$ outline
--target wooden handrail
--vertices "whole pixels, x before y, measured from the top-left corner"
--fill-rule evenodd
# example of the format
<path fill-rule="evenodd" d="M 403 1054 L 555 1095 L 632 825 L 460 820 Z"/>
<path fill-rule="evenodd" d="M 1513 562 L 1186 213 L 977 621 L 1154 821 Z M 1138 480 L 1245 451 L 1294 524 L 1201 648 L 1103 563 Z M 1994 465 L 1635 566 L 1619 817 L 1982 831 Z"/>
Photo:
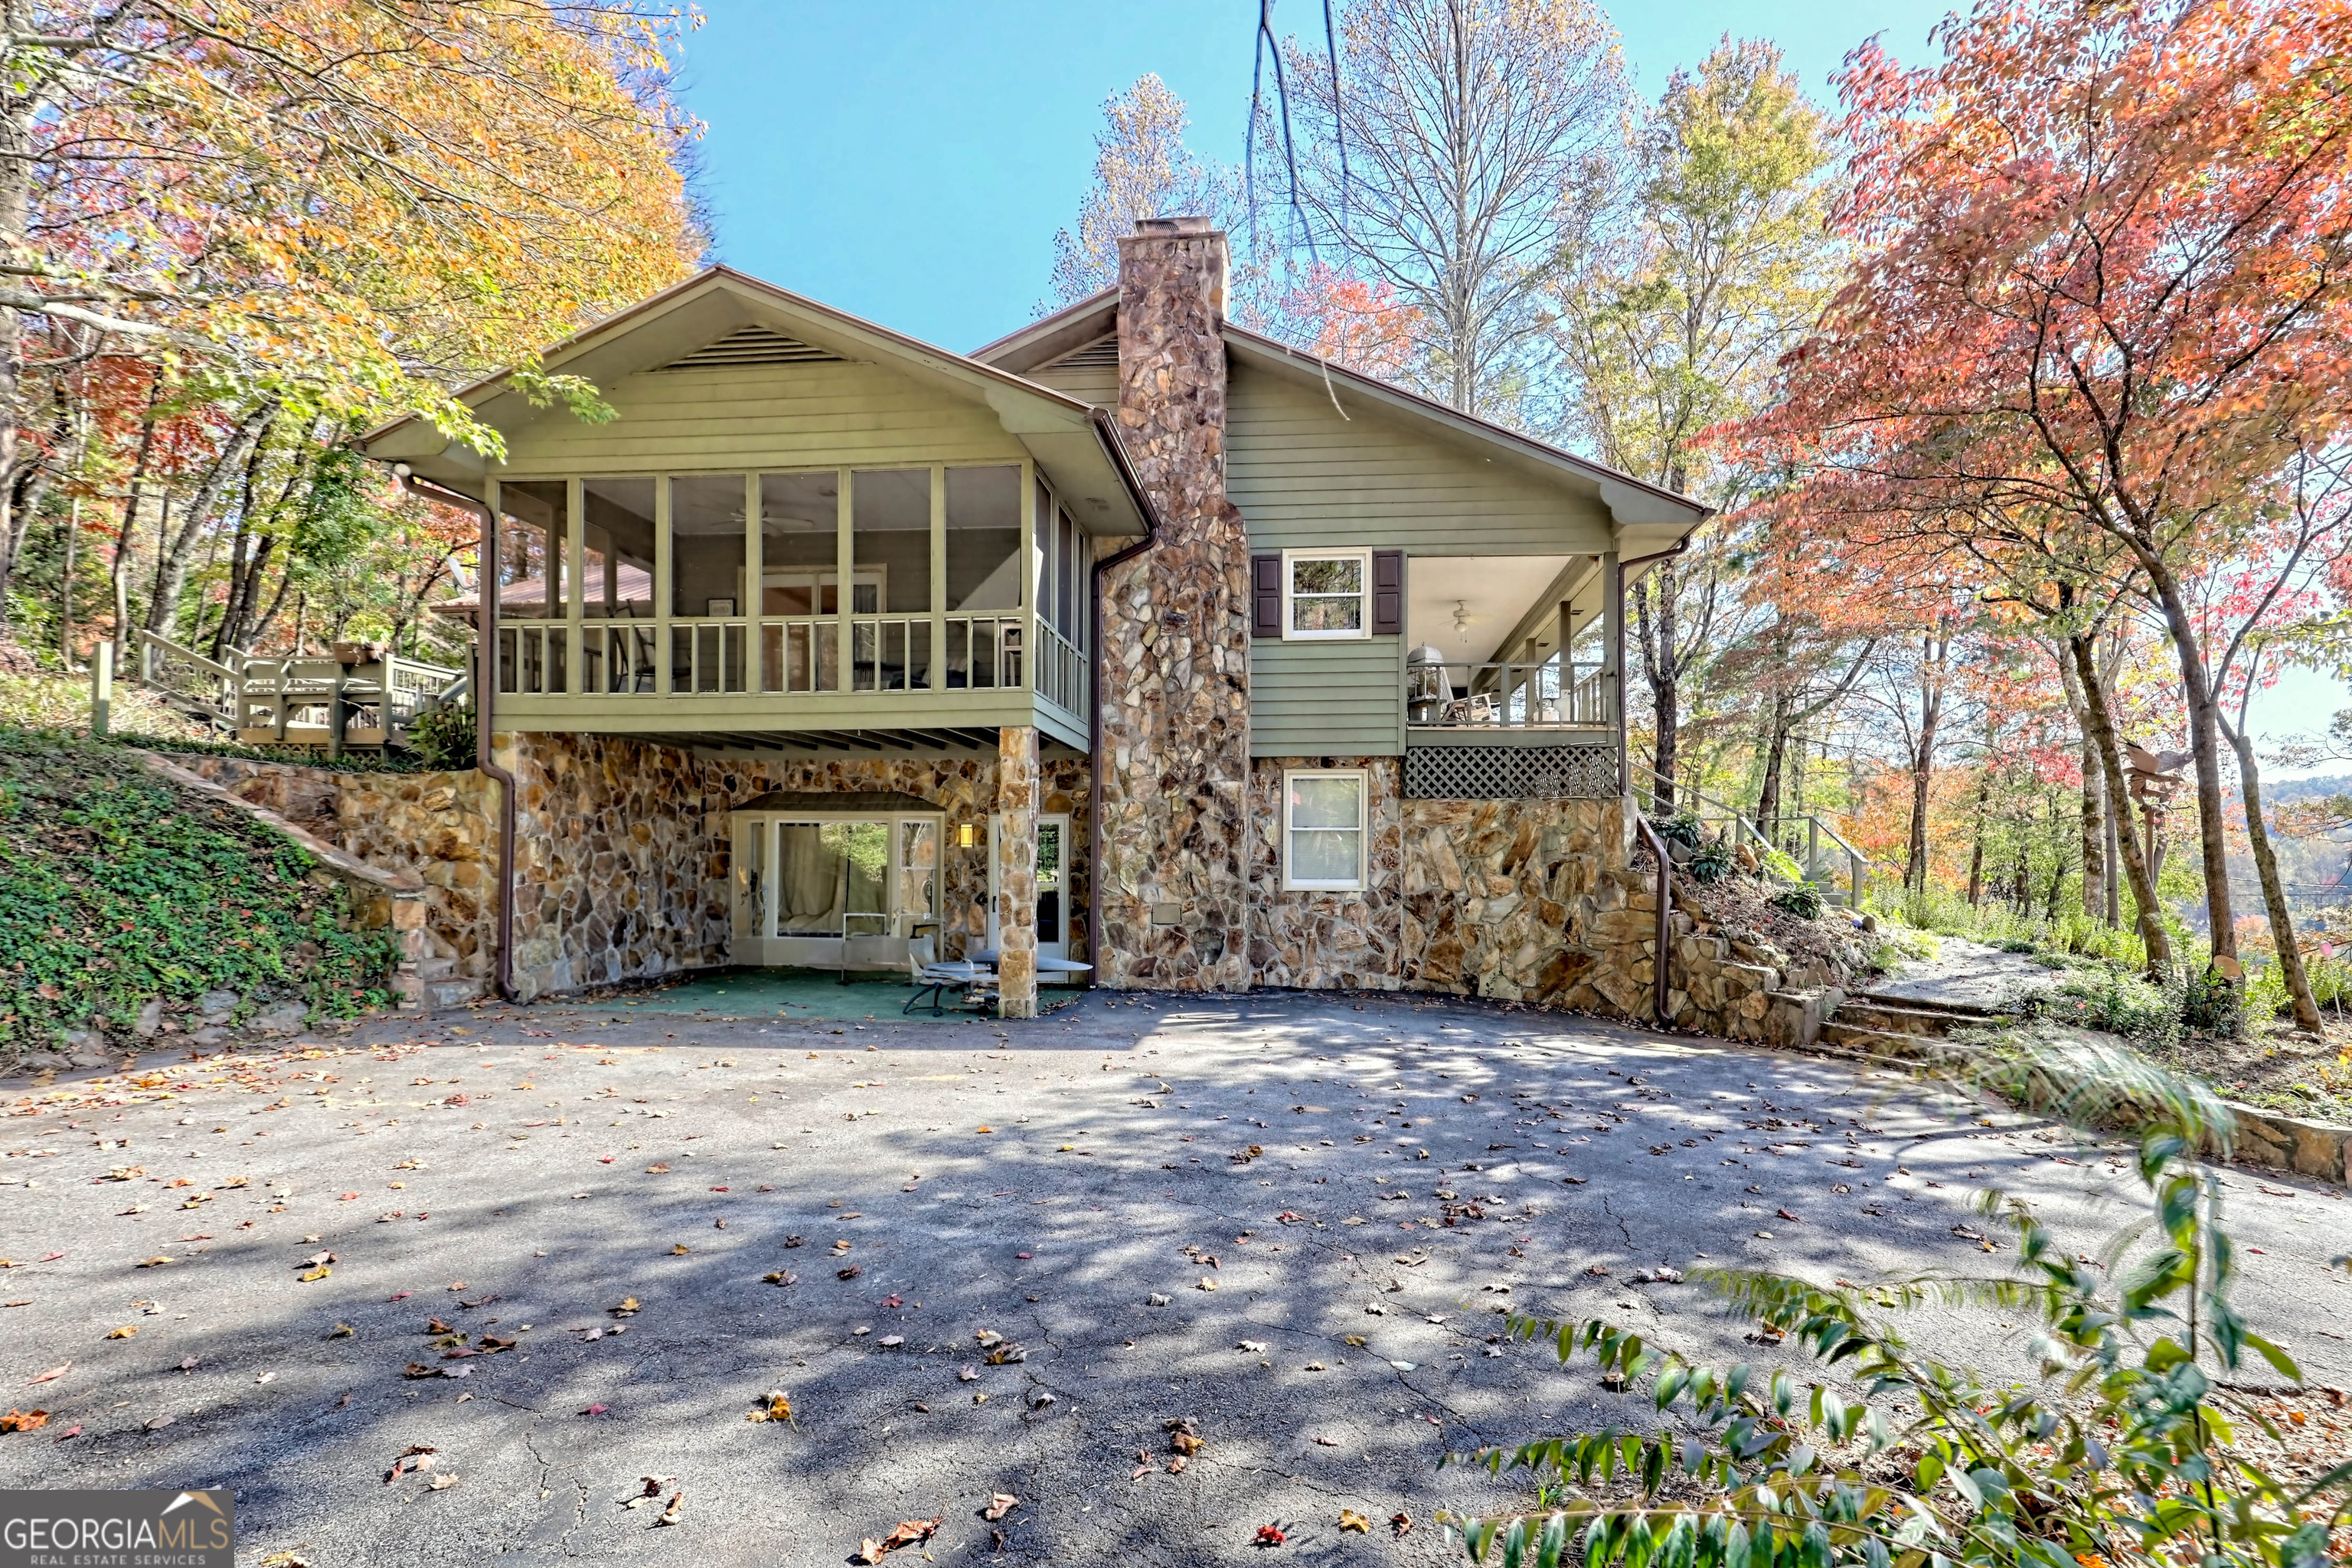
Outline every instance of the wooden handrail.
<path fill-rule="evenodd" d="M 1655 937 L 1656 954 L 1654 964 L 1654 1007 L 1657 1023 L 1662 1028 L 1669 1023 L 1667 1003 L 1669 989 L 1667 967 L 1670 944 L 1671 887 L 1672 860 L 1664 840 L 1644 816 L 1635 814 L 1636 830 L 1651 849 L 1656 863 L 1655 901 L 1656 905 Z"/>

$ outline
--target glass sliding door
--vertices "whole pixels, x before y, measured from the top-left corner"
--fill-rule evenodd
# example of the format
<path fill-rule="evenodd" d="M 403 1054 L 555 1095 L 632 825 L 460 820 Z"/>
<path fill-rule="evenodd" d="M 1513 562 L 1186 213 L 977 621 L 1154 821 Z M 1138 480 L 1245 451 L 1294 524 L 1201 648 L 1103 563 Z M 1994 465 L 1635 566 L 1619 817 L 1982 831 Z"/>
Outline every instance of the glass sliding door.
<path fill-rule="evenodd" d="M 738 811 L 732 815 L 736 895 L 734 963 L 868 970 L 905 970 L 913 927 L 936 921 L 939 904 L 938 860 L 944 820 L 936 815 Z"/>

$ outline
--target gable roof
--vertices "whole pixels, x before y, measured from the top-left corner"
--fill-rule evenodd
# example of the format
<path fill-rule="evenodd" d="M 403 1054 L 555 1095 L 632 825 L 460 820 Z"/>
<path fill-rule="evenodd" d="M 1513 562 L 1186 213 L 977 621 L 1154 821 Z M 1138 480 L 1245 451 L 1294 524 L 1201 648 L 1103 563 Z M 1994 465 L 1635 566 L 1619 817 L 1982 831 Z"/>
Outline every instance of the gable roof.
<path fill-rule="evenodd" d="M 947 395 L 984 405 L 1030 453 L 1091 532 L 1120 536 L 1143 533 L 1152 509 L 1108 416 L 1087 404 L 1003 369 L 921 342 L 723 266 L 714 266 L 549 346 L 541 356 L 542 367 L 608 385 L 629 374 L 730 363 L 789 363 L 838 359 L 880 364 Z M 411 415 L 365 434 L 359 446 L 371 458 L 407 462 L 422 477 L 468 492 L 494 469 L 482 455 L 450 440 L 426 420 Z M 545 414 L 520 392 L 510 369 L 480 379 L 457 395 L 487 425 L 507 433 Z"/>
<path fill-rule="evenodd" d="M 1600 498 L 1621 527 L 1641 531 L 1629 543 L 1629 554 L 1670 544 L 1713 514 L 1715 509 L 1659 486 L 1227 321 L 1221 330 L 1229 352 L 1238 362 L 1295 380 L 1345 388 L 1448 444 L 1472 447 L 1485 455 L 1505 457 L 1517 467 Z M 1119 290 L 1112 287 L 1087 297 L 974 351 L 971 358 L 1024 376 L 1117 331 Z"/>

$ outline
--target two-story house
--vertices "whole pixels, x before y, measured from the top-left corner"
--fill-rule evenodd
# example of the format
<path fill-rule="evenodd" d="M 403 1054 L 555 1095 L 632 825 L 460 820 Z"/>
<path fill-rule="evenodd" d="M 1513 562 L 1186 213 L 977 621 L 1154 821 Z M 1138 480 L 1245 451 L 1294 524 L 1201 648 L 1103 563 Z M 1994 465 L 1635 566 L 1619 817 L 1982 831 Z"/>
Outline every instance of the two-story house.
<path fill-rule="evenodd" d="M 1223 315 L 1226 240 L 1201 219 L 1150 221 L 1122 246 L 1120 284 L 968 356 L 934 348 L 722 268 L 669 289 L 549 351 L 546 367 L 593 380 L 614 416 L 591 424 L 493 377 L 465 395 L 507 447 L 495 462 L 412 420 L 371 434 L 363 449 L 428 491 L 464 497 L 495 522 L 476 620 L 493 676 L 479 686 L 488 761 L 512 776 L 507 867 L 480 907 L 498 925 L 481 957 L 525 995 L 722 963 L 902 968 L 911 942 L 1000 950 L 1003 1013 L 1035 1009 L 1038 954 L 1090 963 L 1097 984 L 1235 991 L 1264 984 L 1475 992 L 1644 1014 L 1652 927 L 1628 859 L 1622 615 L 1626 584 L 1707 515 L 1694 501 L 1234 327 Z"/>

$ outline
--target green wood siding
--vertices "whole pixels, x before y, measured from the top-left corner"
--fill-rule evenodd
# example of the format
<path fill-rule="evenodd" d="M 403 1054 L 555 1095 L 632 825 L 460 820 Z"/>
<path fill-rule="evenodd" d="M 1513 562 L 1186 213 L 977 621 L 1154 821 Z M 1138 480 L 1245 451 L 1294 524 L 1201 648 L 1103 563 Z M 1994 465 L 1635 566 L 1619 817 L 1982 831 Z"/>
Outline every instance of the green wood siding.
<path fill-rule="evenodd" d="M 1386 637 L 1348 641 L 1255 640 L 1251 651 L 1251 752 L 1255 757 L 1399 755 L 1403 750 L 1403 638 Z"/>
<path fill-rule="evenodd" d="M 1024 378 L 1099 406 L 1115 409 L 1118 402 L 1118 372 L 1112 366 L 1055 366 L 1048 365 L 1028 374 Z"/>
<path fill-rule="evenodd" d="M 604 425 L 589 425 L 559 409 L 544 413 L 512 436 L 506 474 L 558 473 L 590 475 L 672 469 L 754 469 L 824 466 L 1019 461 L 1026 453 L 985 406 L 943 395 L 876 364 L 822 363 L 632 374 L 604 391 L 618 417 Z"/>
<path fill-rule="evenodd" d="M 1232 361 L 1227 438 L 1227 493 L 1244 516 L 1253 550 L 1328 547 L 1399 548 L 1418 554 L 1553 554 L 1612 549 L 1610 521 L 1601 505 L 1416 431 L 1342 388 L 1338 394 L 1349 416 L 1344 420 L 1323 392 Z"/>

